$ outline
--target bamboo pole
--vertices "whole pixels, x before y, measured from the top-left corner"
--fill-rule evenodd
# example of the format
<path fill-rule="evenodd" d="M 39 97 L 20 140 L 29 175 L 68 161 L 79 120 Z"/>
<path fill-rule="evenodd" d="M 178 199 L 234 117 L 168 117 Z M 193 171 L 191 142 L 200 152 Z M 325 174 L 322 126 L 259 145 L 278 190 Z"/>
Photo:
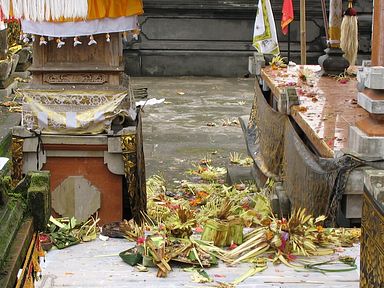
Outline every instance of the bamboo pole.
<path fill-rule="evenodd" d="M 306 65 L 306 20 L 306 10 L 305 0 L 300 0 L 300 33 L 301 53 L 301 63 L 302 65 Z"/>

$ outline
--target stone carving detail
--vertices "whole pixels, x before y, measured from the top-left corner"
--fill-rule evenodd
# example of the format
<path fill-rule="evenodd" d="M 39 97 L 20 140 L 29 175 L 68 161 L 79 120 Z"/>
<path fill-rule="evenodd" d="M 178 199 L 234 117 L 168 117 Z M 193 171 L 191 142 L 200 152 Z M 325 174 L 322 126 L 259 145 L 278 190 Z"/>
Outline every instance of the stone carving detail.
<path fill-rule="evenodd" d="M 107 82 L 108 82 L 108 78 L 106 74 L 100 73 L 48 73 L 43 75 L 43 81 L 50 84 L 103 84 Z"/>
<path fill-rule="evenodd" d="M 52 193 L 52 208 L 60 215 L 68 217 L 74 217 L 81 222 L 85 221 L 100 208 L 101 202 L 101 192 L 85 178 L 82 176 L 68 176 Z"/>

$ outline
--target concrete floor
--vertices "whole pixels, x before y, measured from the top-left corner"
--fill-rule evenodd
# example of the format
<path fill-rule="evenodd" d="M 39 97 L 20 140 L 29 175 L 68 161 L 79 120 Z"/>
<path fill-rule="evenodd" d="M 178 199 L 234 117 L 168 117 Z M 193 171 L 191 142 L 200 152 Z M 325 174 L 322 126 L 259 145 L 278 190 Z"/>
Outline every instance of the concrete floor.
<path fill-rule="evenodd" d="M 183 271 L 181 266 L 172 264 L 173 271 L 170 272 L 167 278 L 156 278 L 157 268 L 149 268 L 149 272 L 138 272 L 136 268 L 130 266 L 122 261 L 117 254 L 134 246 L 134 244 L 121 239 L 110 239 L 105 242 L 98 239 L 91 242 L 70 247 L 63 250 L 52 250 L 47 254 L 45 262 L 42 262 L 43 277 L 36 283 L 36 288 L 55 288 L 60 287 L 83 288 L 126 288 L 179 288 L 218 287 L 218 282 L 230 283 L 247 271 L 251 265 L 245 263 L 231 267 L 221 263 L 217 266 L 205 270 L 215 282 L 202 284 L 192 282 L 191 277 L 192 273 Z M 235 287 L 240 288 L 260 288 L 269 287 L 292 288 L 359 288 L 359 275 L 358 270 L 347 272 L 334 273 L 302 272 L 296 272 L 292 269 L 284 265 L 273 266 L 272 263 L 268 263 L 268 269 L 247 279 Z M 360 247 L 355 247 L 342 254 L 355 257 Z M 320 262 L 331 257 L 322 257 L 312 260 Z"/>
<path fill-rule="evenodd" d="M 185 77 L 173 78 L 133 78 L 134 85 L 148 87 L 149 98 L 165 99 L 165 103 L 160 105 L 144 107 L 143 128 L 147 175 L 161 174 L 170 182 L 176 179 L 180 180 L 185 178 L 184 172 L 192 167 L 192 164 L 207 156 L 212 159 L 215 166 L 226 166 L 229 161 L 229 154 L 236 151 L 245 157 L 247 153 L 240 125 L 224 126 L 223 122 L 237 121 L 237 117 L 244 115 L 249 115 L 253 98 L 253 79 L 237 78 L 209 78 Z M 212 123 L 218 126 L 207 126 Z"/>
<path fill-rule="evenodd" d="M 246 149 L 240 126 L 223 126 L 222 122 L 235 120 L 238 116 L 249 115 L 253 96 L 254 79 L 198 78 L 133 78 L 135 86 L 148 86 L 150 97 L 166 99 L 164 104 L 144 108 L 143 126 L 147 175 L 161 174 L 170 182 L 187 178 L 185 171 L 202 158 L 208 155 L 216 166 L 227 166 L 230 152 L 238 152 L 246 156 Z M 37 284 L 37 288 L 58 287 L 142 287 L 168 287 L 211 287 L 216 284 L 198 284 L 191 281 L 191 273 L 183 272 L 180 267 L 175 267 L 167 279 L 156 279 L 156 269 L 151 269 L 148 273 L 137 272 L 136 269 L 126 264 L 119 258 L 118 253 L 132 247 L 133 244 L 124 240 L 111 239 L 106 242 L 99 240 L 71 247 L 61 251 L 55 250 L 49 252 L 43 265 L 43 278 Z M 324 274 L 318 273 L 296 272 L 283 265 L 275 267 L 271 265 L 269 269 L 247 280 L 237 287 L 316 287 L 329 288 L 334 287 L 355 288 L 359 287 L 359 275 L 358 270 L 346 273 L 332 273 Z M 221 264 L 217 268 L 207 269 L 208 274 L 216 281 L 223 282 L 232 281 L 248 270 L 249 264 L 231 267 Z M 359 247 L 346 251 L 351 255 L 355 256 L 359 254 Z M 207 126 L 208 123 L 216 123 L 218 126 Z"/>

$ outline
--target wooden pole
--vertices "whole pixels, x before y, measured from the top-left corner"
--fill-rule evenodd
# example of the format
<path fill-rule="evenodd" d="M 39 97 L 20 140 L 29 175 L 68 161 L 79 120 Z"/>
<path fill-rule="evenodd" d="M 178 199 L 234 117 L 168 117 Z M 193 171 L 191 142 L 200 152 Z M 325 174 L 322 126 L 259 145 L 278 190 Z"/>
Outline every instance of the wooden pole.
<path fill-rule="evenodd" d="M 373 22 L 372 45 L 372 53 L 371 55 L 372 65 L 377 66 L 384 66 L 384 37 L 383 33 L 384 25 L 384 5 L 383 0 L 374 0 L 374 7 Z"/>
<path fill-rule="evenodd" d="M 301 52 L 301 63 L 302 65 L 306 65 L 306 20 L 306 10 L 305 0 L 300 0 L 300 32 Z"/>
<path fill-rule="evenodd" d="M 290 58 L 291 56 L 291 33 L 290 24 L 288 24 L 288 62 L 292 59 Z"/>

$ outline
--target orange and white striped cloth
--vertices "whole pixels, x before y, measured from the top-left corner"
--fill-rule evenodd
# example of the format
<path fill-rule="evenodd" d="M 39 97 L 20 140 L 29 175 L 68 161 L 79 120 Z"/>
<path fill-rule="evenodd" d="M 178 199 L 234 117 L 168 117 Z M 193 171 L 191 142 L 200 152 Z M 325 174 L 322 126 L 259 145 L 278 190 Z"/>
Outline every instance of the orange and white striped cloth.
<path fill-rule="evenodd" d="M 0 0 L 0 7 L 6 19 L 13 17 L 26 20 L 35 21 L 53 21 L 58 22 L 71 21 L 69 22 L 77 21 L 101 19 L 106 18 L 115 18 L 128 16 L 139 15 L 143 13 L 143 5 L 141 0 L 64 0 Z"/>

